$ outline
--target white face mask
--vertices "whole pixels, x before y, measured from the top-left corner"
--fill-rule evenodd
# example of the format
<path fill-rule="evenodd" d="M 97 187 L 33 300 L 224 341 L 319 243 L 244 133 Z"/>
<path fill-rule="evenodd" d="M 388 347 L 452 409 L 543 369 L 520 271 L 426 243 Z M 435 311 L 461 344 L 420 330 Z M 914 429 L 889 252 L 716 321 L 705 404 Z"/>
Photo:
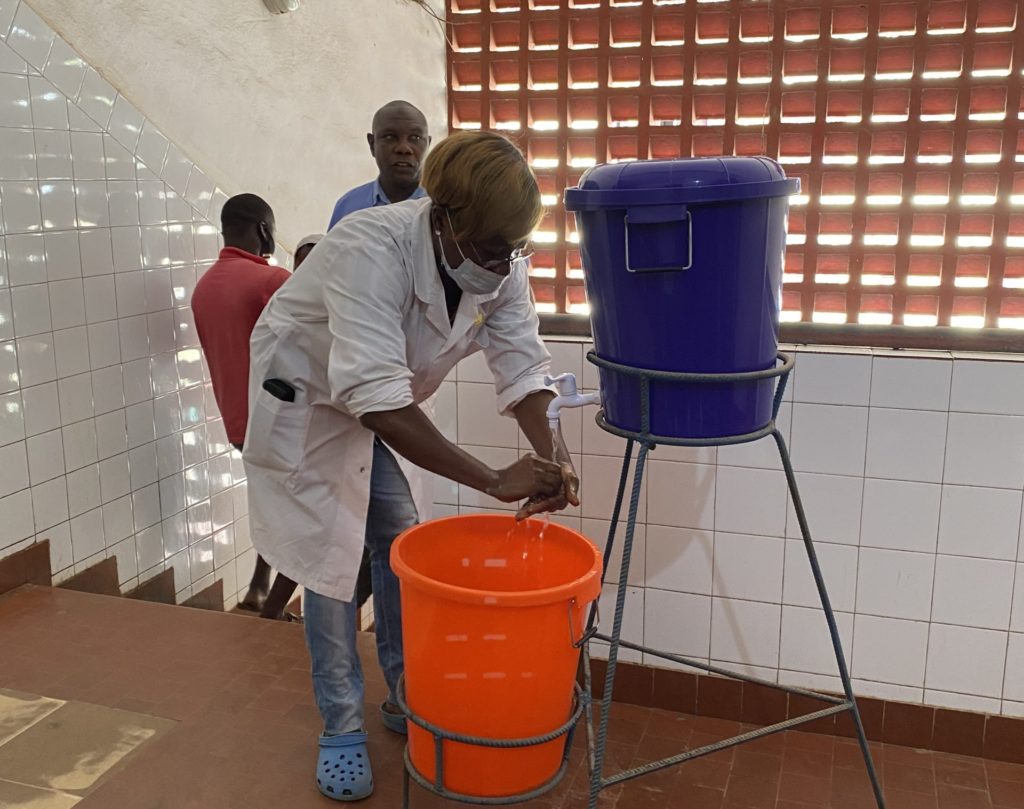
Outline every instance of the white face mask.
<path fill-rule="evenodd" d="M 452 267 L 449 263 L 446 256 L 440 230 L 436 228 L 435 233 L 438 237 L 440 248 L 442 265 L 447 273 L 462 291 L 470 294 L 481 295 L 492 294 L 498 290 L 506 276 L 500 275 L 481 266 L 465 256 L 457 241 L 455 243 L 462 259 L 458 267 Z M 450 228 L 455 232 L 451 225 L 450 213 L 446 210 Z"/>

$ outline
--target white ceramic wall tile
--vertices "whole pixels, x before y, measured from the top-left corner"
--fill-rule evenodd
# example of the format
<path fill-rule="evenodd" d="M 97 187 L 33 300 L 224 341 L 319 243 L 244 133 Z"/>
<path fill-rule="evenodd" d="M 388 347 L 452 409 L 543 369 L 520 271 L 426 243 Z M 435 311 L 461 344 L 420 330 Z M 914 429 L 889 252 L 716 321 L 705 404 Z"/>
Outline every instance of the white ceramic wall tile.
<path fill-rule="evenodd" d="M 159 176 L 180 195 L 185 194 L 192 164 L 176 145 L 170 144 L 167 150 L 165 161 Z"/>
<path fill-rule="evenodd" d="M 1024 418 L 974 414 L 950 413 L 945 463 L 944 482 L 956 484 L 1021 489 L 1024 484 Z"/>
<path fill-rule="evenodd" d="M 166 138 L 151 122 L 147 121 L 143 126 L 136 152 L 140 160 L 155 173 L 159 175 L 162 169 L 168 148 L 168 142 Z"/>
<path fill-rule="evenodd" d="M 0 73 L 0 126 L 32 128 L 29 82 L 27 77 Z"/>
<path fill-rule="evenodd" d="M 867 548 L 862 548 L 860 554 L 857 591 L 857 612 L 871 615 L 926 621 L 930 618 L 935 560 L 934 555 Z"/>
<path fill-rule="evenodd" d="M 138 532 L 136 536 L 136 541 L 138 564 L 141 571 L 151 568 L 156 565 L 163 565 L 163 540 L 161 526 L 157 523 Z"/>
<path fill-rule="evenodd" d="M 621 470 L 621 460 L 603 456 L 583 456 L 580 476 L 584 494 L 581 500 L 582 516 L 602 520 L 609 520 L 612 516 Z M 628 477 L 620 519 L 626 520 L 633 484 L 632 472 Z M 639 521 L 644 521 L 646 513 L 646 487 L 641 480 L 641 489 L 637 512 Z M 679 478 L 675 478 L 671 485 L 678 485 Z M 656 522 L 652 514 L 650 521 Z M 679 469 L 672 472 L 682 473 Z"/>
<path fill-rule="evenodd" d="M 26 435 L 24 415 L 21 394 L 15 391 L 4 395 L 0 395 L 0 445 L 6 445 L 18 441 L 24 440 Z"/>
<path fill-rule="evenodd" d="M 949 410 L 959 412 L 982 414 L 1024 415 L 1024 364 L 1013 362 L 956 360 L 953 365 L 952 391 Z"/>
<path fill-rule="evenodd" d="M 76 517 L 100 506 L 102 501 L 101 497 L 99 469 L 97 465 L 91 465 L 70 473 L 66 476 L 69 513 L 72 518 Z"/>
<path fill-rule="evenodd" d="M 88 372 L 80 375 L 59 379 L 58 386 L 62 423 L 66 425 L 92 418 L 95 414 L 91 376 Z"/>
<path fill-rule="evenodd" d="M 19 6 L 7 39 L 7 44 L 33 67 L 37 70 L 41 70 L 45 67 L 55 35 L 52 29 L 23 1 Z"/>
<path fill-rule="evenodd" d="M 1007 489 L 995 489 L 945 485 L 942 490 L 942 506 L 938 548 L 939 552 L 961 556 L 973 556 L 1013 561 L 1017 558 L 1019 529 L 1021 522 L 1021 492 Z"/>
<path fill-rule="evenodd" d="M 65 578 L 69 577 L 68 573 L 60 574 L 70 569 L 73 564 L 73 552 L 69 522 L 65 522 L 48 530 L 45 538 L 49 540 L 50 544 L 51 569 L 54 573 L 54 584 Z"/>
<path fill-rule="evenodd" d="M 31 538 L 35 534 L 31 493 L 28 488 L 0 499 L 0 522 L 4 527 L 4 541 L 12 543 L 16 549 L 19 542 Z"/>
<path fill-rule="evenodd" d="M 651 461 L 647 470 L 647 492 L 649 497 L 648 522 L 655 525 L 713 530 L 715 526 L 715 507 L 716 467 L 712 465 Z M 609 512 L 613 504 L 621 466 L 621 459 L 607 458 L 604 465 L 613 482 L 605 496 Z M 629 488 L 623 506 L 629 503 Z"/>
<path fill-rule="evenodd" d="M 119 336 L 116 322 L 112 321 L 91 324 L 87 330 L 88 349 L 92 368 L 99 369 L 119 364 L 121 360 Z"/>
<path fill-rule="evenodd" d="M 126 149 L 112 137 L 105 134 L 103 138 L 105 174 L 108 181 L 115 181 L 120 180 L 133 181 L 137 180 L 136 160 L 134 155 Z"/>
<path fill-rule="evenodd" d="M 45 65 L 42 70 L 44 76 L 67 98 L 74 99 L 78 97 L 86 72 L 86 64 L 61 36 L 56 36 L 53 41 L 49 56 Z"/>
<path fill-rule="evenodd" d="M 1015 564 L 1011 562 L 940 555 L 936 557 L 935 587 L 931 621 L 936 622 L 991 629 L 1005 630 L 1009 628 L 1015 568 Z"/>
<path fill-rule="evenodd" d="M 924 685 L 926 669 L 925 663 L 929 637 L 929 625 L 925 622 L 909 621 L 858 614 L 855 619 L 855 628 L 851 669 L 853 676 L 869 680 L 900 685 L 919 687 Z"/>
<path fill-rule="evenodd" d="M 207 214 L 215 186 L 212 180 L 197 166 L 193 165 L 189 177 L 184 194 L 186 201 L 196 209 L 203 217 Z"/>
<path fill-rule="evenodd" d="M 20 0 L 0 0 L 0 38 L 6 39 L 9 33 L 14 17 L 19 5 Z"/>
<path fill-rule="evenodd" d="M 15 333 L 20 337 L 29 336 L 51 331 L 52 325 L 48 284 L 37 284 L 14 288 L 11 295 Z"/>
<path fill-rule="evenodd" d="M 45 531 L 69 519 L 69 514 L 67 482 L 65 477 L 61 476 L 31 488 L 31 492 L 34 516 L 34 525 L 37 532 Z"/>
<path fill-rule="evenodd" d="M 1015 573 L 1014 592 L 1010 629 L 1015 632 L 1024 632 L 1024 563 L 1017 564 Z"/>
<path fill-rule="evenodd" d="M 775 668 L 779 665 L 781 606 L 754 602 L 714 598 L 712 606 L 711 656 L 715 660 Z"/>
<path fill-rule="evenodd" d="M 148 347 L 147 324 L 145 315 L 118 319 L 122 360 L 126 363 L 132 360 L 138 360 L 148 356 Z"/>
<path fill-rule="evenodd" d="M 19 385 L 19 361 L 14 340 L 0 343 L 0 392 L 9 392 L 17 389 Z"/>
<path fill-rule="evenodd" d="M 35 129 L 54 130 L 68 130 L 70 126 L 69 120 L 67 98 L 55 90 L 49 81 L 41 77 L 29 76 L 29 82 L 33 123 Z"/>
<path fill-rule="evenodd" d="M 52 282 L 48 284 L 52 326 L 53 330 L 68 329 L 73 327 L 84 326 L 86 322 L 86 314 L 83 284 L 81 278 Z M 85 330 L 81 329 L 81 338 L 85 340 Z"/>
<path fill-rule="evenodd" d="M 856 545 L 859 539 L 859 526 L 862 503 L 863 478 L 857 477 L 808 473 L 797 473 L 797 483 L 811 535 L 814 540 L 833 543 Z M 801 528 L 791 499 L 789 499 L 785 534 L 790 537 L 802 537 Z"/>
<path fill-rule="evenodd" d="M 645 589 L 629 587 L 627 590 L 621 635 L 622 639 L 637 644 L 644 644 Z M 602 615 L 613 616 L 615 612 L 615 602 L 616 588 L 606 585 L 602 591 L 599 604 Z M 619 655 L 619 660 L 630 662 L 640 662 L 642 656 L 638 652 L 622 649 Z M 603 645 L 596 642 L 593 646 L 593 653 L 595 657 L 603 658 L 608 657 Z M 605 619 L 604 626 L 610 630 L 611 624 L 610 619 Z"/>
<path fill-rule="evenodd" d="M 646 528 L 642 523 L 635 526 L 629 574 L 629 585 L 644 586 L 646 559 Z M 617 583 L 620 579 L 625 533 L 625 521 L 620 519 L 605 579 L 608 583 Z M 577 529 L 595 544 L 604 554 L 611 522 L 603 520 L 582 519 Z"/>
<path fill-rule="evenodd" d="M 940 482 L 942 477 L 947 421 L 946 413 L 872 408 L 870 412 L 866 473 L 868 477 L 927 482 Z"/>
<path fill-rule="evenodd" d="M 718 597 L 775 603 L 780 603 L 782 595 L 785 541 L 779 538 L 715 532 L 714 541 L 714 561 L 713 594 Z"/>
<path fill-rule="evenodd" d="M 714 552 L 714 534 L 709 531 L 651 525 L 646 528 L 646 569 L 645 582 L 647 586 L 670 591 L 709 595 L 712 591 L 712 583 Z"/>
<path fill-rule="evenodd" d="M 46 384 L 21 390 L 26 435 L 32 436 L 45 432 L 55 430 L 60 427 L 59 397 L 56 383 L 51 382 Z M 4 358 L 4 353 L 0 351 L 0 359 Z"/>
<path fill-rule="evenodd" d="M 799 352 L 797 356 L 797 368 L 800 372 L 795 375 L 794 402 L 842 405 L 868 405 L 871 382 L 872 357 L 868 355 Z"/>
<path fill-rule="evenodd" d="M 1016 633 L 1010 633 L 1007 650 L 1006 667 L 1002 698 L 1009 700 L 1024 702 L 1024 634 Z"/>
<path fill-rule="evenodd" d="M 29 464 L 25 441 L 16 441 L 0 447 L 0 497 L 5 497 L 29 487 Z"/>
<path fill-rule="evenodd" d="M 459 382 L 458 400 L 459 438 L 464 443 L 480 446 L 506 446 L 511 449 L 518 448 L 518 426 L 515 421 L 499 415 L 494 385 L 487 385 Z"/>
<path fill-rule="evenodd" d="M 26 443 L 28 468 L 32 485 L 34 486 L 65 474 L 63 439 L 61 430 L 55 430 L 29 437 Z"/>
<path fill-rule="evenodd" d="M 45 231 L 68 230 L 76 227 L 76 197 L 74 183 L 69 180 L 57 180 L 39 183 L 39 197 L 42 220 L 42 227 Z"/>
<path fill-rule="evenodd" d="M 7 267 L 10 284 L 16 286 L 43 283 L 46 279 L 45 250 L 44 238 L 39 234 L 9 234 L 6 238 L 6 251 Z"/>
<path fill-rule="evenodd" d="M 36 147 L 31 129 L 21 129 L 5 128 L 0 130 L 0 180 L 33 180 L 37 175 Z"/>
<path fill-rule="evenodd" d="M 15 343 L 19 368 L 19 378 L 22 385 L 26 387 L 37 385 L 56 379 L 56 370 L 52 339 L 49 334 L 43 334 L 32 337 L 19 338 Z"/>
<path fill-rule="evenodd" d="M 65 464 L 68 472 L 98 461 L 95 425 L 93 420 L 89 419 L 74 424 L 68 425 L 62 428 Z"/>
<path fill-rule="evenodd" d="M 851 612 L 855 609 L 858 562 L 858 549 L 852 546 L 815 542 L 815 548 L 823 574 L 830 600 L 835 610 Z M 789 540 L 786 544 L 785 568 L 783 586 L 783 603 L 789 605 L 820 608 L 821 602 L 814 580 L 803 541 Z"/>
<path fill-rule="evenodd" d="M 782 610 L 782 618 L 780 648 L 780 667 L 784 669 L 821 674 L 836 674 L 838 670 L 835 654 L 824 613 L 821 609 L 812 609 L 784 606 Z M 854 615 L 847 613 L 836 613 L 835 616 L 844 650 L 852 649 L 854 621 Z"/>
<path fill-rule="evenodd" d="M 119 94 L 115 100 L 109 124 L 109 134 L 130 151 L 134 151 L 138 144 L 142 128 L 145 120 L 142 114 L 123 96 Z"/>
<path fill-rule="evenodd" d="M 711 641 L 711 607 L 712 599 L 706 596 L 647 588 L 644 594 L 644 645 L 667 653 L 705 660 L 709 658 Z"/>
<path fill-rule="evenodd" d="M 69 181 L 73 179 L 73 172 L 70 139 L 70 134 L 66 131 L 47 131 L 37 130 L 35 134 L 35 154 L 39 180 L 62 181 Z M 72 227 L 74 225 L 74 210 L 71 214 Z M 74 200 L 72 190 L 72 206 Z"/>
<path fill-rule="evenodd" d="M 98 466 L 99 470 L 102 502 L 106 504 L 130 495 L 131 489 L 131 483 L 129 457 L 127 451 L 123 453 L 101 460 Z"/>
<path fill-rule="evenodd" d="M 794 468 L 798 471 L 845 475 L 863 475 L 866 449 L 868 409 L 863 407 L 841 406 L 795 403 L 793 411 L 791 451 Z"/>
<path fill-rule="evenodd" d="M 3 201 L 2 210 L 5 233 L 10 234 L 37 232 L 43 228 L 38 185 L 33 182 L 2 182 L 0 186 L 0 197 Z"/>
<path fill-rule="evenodd" d="M 108 558 L 113 557 L 117 559 L 117 566 L 119 577 L 119 582 L 125 590 L 132 588 L 125 585 L 137 577 L 138 573 L 137 553 L 135 539 L 131 538 L 116 544 L 107 551 Z"/>
<path fill-rule="evenodd" d="M 714 518 L 716 530 L 728 532 L 780 537 L 785 535 L 786 526 L 787 483 L 784 473 L 768 470 L 721 466 L 717 471 Z"/>
<path fill-rule="evenodd" d="M 109 213 L 109 222 L 112 227 L 139 226 L 140 222 L 139 199 L 137 182 L 130 180 L 121 180 L 107 182 L 107 193 Z"/>
<path fill-rule="evenodd" d="M 46 281 L 55 282 L 82 278 L 82 266 L 78 235 L 75 231 L 48 232 L 44 236 L 44 248 L 46 271 Z"/>
<path fill-rule="evenodd" d="M 102 510 L 97 508 L 77 517 L 72 517 L 71 524 L 72 542 L 76 563 L 103 551 L 105 547 L 103 528 Z"/>
<path fill-rule="evenodd" d="M 10 290 L 3 288 L 0 292 L 0 342 L 5 342 L 13 339 L 15 335 L 13 321 L 13 310 L 11 300 Z"/>
<path fill-rule="evenodd" d="M 865 479 L 864 484 L 864 499 L 861 529 L 861 545 L 870 547 L 923 552 L 935 552 L 939 526 L 940 502 L 942 487 L 935 484 L 890 480 Z"/>
<path fill-rule="evenodd" d="M 1007 632 L 936 624 L 932 624 L 928 643 L 926 688 L 968 694 L 984 697 L 997 698 L 1001 696 L 1003 685 L 1003 676 L 1007 647 Z"/>
<path fill-rule="evenodd" d="M 137 271 L 142 268 L 142 252 L 141 229 L 137 227 L 117 227 L 111 229 L 111 233 L 114 273 L 123 273 Z"/>

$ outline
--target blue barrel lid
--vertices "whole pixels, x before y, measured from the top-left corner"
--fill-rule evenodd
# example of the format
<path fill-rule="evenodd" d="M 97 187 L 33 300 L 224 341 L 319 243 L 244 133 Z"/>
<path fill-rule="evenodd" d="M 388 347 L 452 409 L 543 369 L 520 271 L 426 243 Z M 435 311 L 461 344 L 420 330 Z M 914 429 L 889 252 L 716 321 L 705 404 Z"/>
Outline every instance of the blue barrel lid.
<path fill-rule="evenodd" d="M 565 207 L 570 211 L 672 204 L 696 204 L 788 196 L 799 191 L 799 179 L 787 178 L 779 163 L 765 157 L 719 157 L 715 158 L 684 158 L 669 160 L 647 160 L 598 165 L 588 170 L 582 177 L 578 186 L 565 191 Z"/>

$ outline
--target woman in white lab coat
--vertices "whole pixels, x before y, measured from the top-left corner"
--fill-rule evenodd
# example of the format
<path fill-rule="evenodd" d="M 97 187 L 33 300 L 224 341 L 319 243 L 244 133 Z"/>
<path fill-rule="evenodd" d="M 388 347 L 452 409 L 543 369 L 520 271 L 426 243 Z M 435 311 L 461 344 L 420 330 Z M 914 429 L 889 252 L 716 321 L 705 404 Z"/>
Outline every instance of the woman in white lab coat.
<path fill-rule="evenodd" d="M 543 212 L 537 182 L 523 156 L 508 139 L 486 132 L 463 132 L 446 139 L 426 158 L 422 179 L 428 198 L 353 213 L 332 229 L 267 306 L 251 337 L 250 416 L 244 450 L 253 544 L 269 565 L 305 587 L 305 624 L 317 704 L 324 721 L 317 772 L 318 787 L 327 797 L 350 802 L 373 792 L 363 717 L 363 678 L 356 649 L 354 589 L 365 541 L 371 553 L 378 654 L 391 695 L 380 711 L 385 727 L 404 733 L 405 721 L 394 705 L 395 687 L 403 669 L 398 581 L 389 567 L 390 544 L 399 533 L 428 515 L 430 499 L 421 469 L 438 474 L 506 502 L 529 501 L 522 514 L 559 509 L 577 501 L 578 481 L 563 445 L 554 451 L 545 408 L 553 395 L 543 383 L 551 360 L 538 333 L 538 320 L 528 285 L 526 245 Z M 536 451 L 506 469 L 492 469 L 444 438 L 421 408 L 458 361 L 481 349 L 494 376 L 499 410 L 515 419 Z"/>

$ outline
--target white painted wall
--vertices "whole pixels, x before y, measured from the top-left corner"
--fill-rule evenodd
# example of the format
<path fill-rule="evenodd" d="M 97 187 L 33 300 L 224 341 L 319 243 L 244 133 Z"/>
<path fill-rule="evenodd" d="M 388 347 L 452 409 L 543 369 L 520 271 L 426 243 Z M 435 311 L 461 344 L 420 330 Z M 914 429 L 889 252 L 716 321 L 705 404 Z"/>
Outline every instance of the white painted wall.
<path fill-rule="evenodd" d="M 438 24 L 410 0 L 305 0 L 299 12 L 275 16 L 266 11 L 261 0 L 178 0 L 172 3 L 159 0 L 30 0 L 30 5 L 90 63 L 228 193 L 253 192 L 265 197 L 276 211 L 282 243 L 289 248 L 306 233 L 325 229 L 333 202 L 344 190 L 373 178 L 376 171 L 364 139 L 374 110 L 392 98 L 404 98 L 422 108 L 437 136 L 446 129 L 445 44 Z"/>

